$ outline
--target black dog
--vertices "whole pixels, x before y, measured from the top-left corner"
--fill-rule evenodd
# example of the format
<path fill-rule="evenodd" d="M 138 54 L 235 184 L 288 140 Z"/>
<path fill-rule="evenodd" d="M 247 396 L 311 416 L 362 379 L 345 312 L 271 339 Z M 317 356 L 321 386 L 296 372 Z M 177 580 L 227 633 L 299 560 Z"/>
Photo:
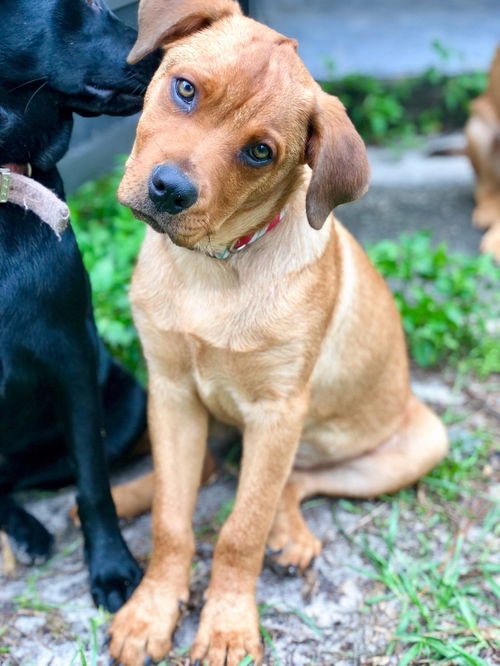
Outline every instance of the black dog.
<path fill-rule="evenodd" d="M 92 312 L 89 282 L 72 230 L 68 227 L 59 241 L 53 231 L 32 212 L 11 203 L 0 203 L 0 526 L 30 561 L 47 558 L 53 539 L 46 529 L 11 498 L 11 492 L 30 486 L 54 487 L 74 479 L 77 485 L 77 498 L 94 601 L 113 611 L 122 605 L 140 580 L 141 572 L 122 539 L 109 489 L 106 466 L 128 451 L 145 429 L 145 394 L 133 378 L 109 357 L 97 335 Z M 143 93 L 159 60 L 156 56 L 136 67 L 127 66 L 126 57 L 135 39 L 135 32 L 117 20 L 99 0 L 0 0 L 0 166 L 9 165 L 25 172 L 31 164 L 33 178 L 64 198 L 63 186 L 55 165 L 67 149 L 72 129 L 72 113 L 125 115 L 141 110 Z"/>

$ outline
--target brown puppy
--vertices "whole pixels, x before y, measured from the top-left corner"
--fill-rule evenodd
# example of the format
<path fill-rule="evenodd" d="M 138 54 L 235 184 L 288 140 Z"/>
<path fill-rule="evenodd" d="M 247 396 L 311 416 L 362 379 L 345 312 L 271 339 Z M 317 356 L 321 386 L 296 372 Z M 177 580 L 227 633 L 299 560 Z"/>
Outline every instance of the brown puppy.
<path fill-rule="evenodd" d="M 111 625 L 111 655 L 126 666 L 139 666 L 147 655 L 158 660 L 168 652 L 179 615 L 179 602 L 187 600 L 194 543 L 191 518 L 199 486 L 210 416 L 242 430 L 244 451 L 235 508 L 222 528 L 215 550 L 211 580 L 190 660 L 215 666 L 236 666 L 246 653 L 262 662 L 255 591 L 266 542 L 277 552 L 278 563 L 305 568 L 320 551 L 320 544 L 305 525 L 298 506 L 304 498 L 318 493 L 362 497 L 391 492 L 416 481 L 447 453 L 446 432 L 437 417 L 411 394 L 401 321 L 388 289 L 357 243 L 330 213 L 334 206 L 360 196 L 367 187 L 368 169 L 365 148 L 339 101 L 320 90 L 297 55 L 295 42 L 242 15 L 233 0 L 143 0 L 140 9 L 140 34 L 131 56 L 133 62 L 160 44 L 167 46 L 164 59 L 149 89 L 136 140 L 120 189 L 120 199 L 149 225 L 132 284 L 133 309 L 149 369 L 149 417 L 155 465 L 152 559 L 142 583 Z"/>
<path fill-rule="evenodd" d="M 477 177 L 475 192 L 476 206 L 473 212 L 473 224 L 482 229 L 488 229 L 481 242 L 480 248 L 484 252 L 492 253 L 496 260 L 500 263 L 500 47 L 498 47 L 493 60 L 489 75 L 488 85 L 485 93 L 474 100 L 471 104 L 471 116 L 465 127 L 465 133 L 467 141 L 467 151 Z"/>

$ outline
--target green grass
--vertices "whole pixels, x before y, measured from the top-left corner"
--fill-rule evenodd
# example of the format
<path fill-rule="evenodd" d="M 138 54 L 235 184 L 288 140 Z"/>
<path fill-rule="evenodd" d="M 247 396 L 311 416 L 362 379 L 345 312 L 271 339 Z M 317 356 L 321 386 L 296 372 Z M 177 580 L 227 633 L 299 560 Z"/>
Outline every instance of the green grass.
<path fill-rule="evenodd" d="M 500 573 L 493 536 L 500 536 L 500 508 L 480 492 L 484 482 L 481 472 L 495 449 L 492 439 L 487 433 L 477 432 L 458 436 L 452 443 L 450 455 L 420 482 L 418 491 L 409 489 L 381 499 L 385 504 L 361 502 L 339 501 L 339 508 L 363 516 L 374 514 L 373 525 L 352 535 L 345 530 L 334 507 L 334 518 L 340 533 L 349 541 L 352 552 L 360 554 L 366 565 L 358 573 L 382 586 L 383 591 L 365 599 L 365 603 L 376 616 L 378 604 L 394 603 L 398 608 L 397 623 L 386 654 L 397 654 L 398 665 L 425 663 L 446 663 L 459 665 L 487 666 L 496 646 L 500 648 L 497 615 L 500 588 L 493 577 Z M 425 530 L 414 531 L 415 516 L 425 526 Z M 470 538 L 470 530 L 475 530 L 474 538 Z"/>

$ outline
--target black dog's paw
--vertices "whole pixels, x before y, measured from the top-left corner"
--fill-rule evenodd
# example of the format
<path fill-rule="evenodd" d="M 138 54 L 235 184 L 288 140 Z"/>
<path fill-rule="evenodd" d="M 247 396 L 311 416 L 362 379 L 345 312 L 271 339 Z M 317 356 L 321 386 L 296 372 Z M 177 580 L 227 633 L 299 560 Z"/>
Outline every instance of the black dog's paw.
<path fill-rule="evenodd" d="M 110 612 L 116 612 L 128 599 L 141 580 L 143 574 L 142 569 L 138 566 L 125 545 L 121 548 L 114 548 L 104 555 L 93 558 L 90 564 L 91 593 L 96 606 L 102 606 Z"/>
<path fill-rule="evenodd" d="M 23 510 L 19 509 L 14 514 L 9 517 L 9 522 L 7 531 L 13 552 L 16 558 L 20 563 L 28 565 L 41 564 L 47 560 L 51 554 L 54 542 L 54 538 L 38 520 Z"/>

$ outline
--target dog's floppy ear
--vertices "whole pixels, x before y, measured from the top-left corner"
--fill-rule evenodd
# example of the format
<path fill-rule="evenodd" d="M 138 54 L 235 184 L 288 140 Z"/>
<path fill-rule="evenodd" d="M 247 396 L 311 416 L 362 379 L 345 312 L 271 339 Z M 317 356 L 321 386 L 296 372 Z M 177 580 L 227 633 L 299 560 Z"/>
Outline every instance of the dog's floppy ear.
<path fill-rule="evenodd" d="M 346 114 L 343 104 L 335 97 L 327 94 L 319 90 L 315 107 L 310 120 L 310 134 L 308 140 L 305 159 L 313 171 L 306 197 L 306 210 L 309 223 L 314 229 L 320 229 L 330 213 L 336 206 L 360 198 L 367 190 L 369 178 L 369 167 L 364 143 Z"/>
<path fill-rule="evenodd" d="M 240 5 L 234 0 L 141 0 L 138 13 L 139 32 L 137 40 L 127 58 L 128 64 L 134 64 L 161 45 L 190 34 L 208 26 L 226 16 L 234 14 L 241 14 Z"/>

